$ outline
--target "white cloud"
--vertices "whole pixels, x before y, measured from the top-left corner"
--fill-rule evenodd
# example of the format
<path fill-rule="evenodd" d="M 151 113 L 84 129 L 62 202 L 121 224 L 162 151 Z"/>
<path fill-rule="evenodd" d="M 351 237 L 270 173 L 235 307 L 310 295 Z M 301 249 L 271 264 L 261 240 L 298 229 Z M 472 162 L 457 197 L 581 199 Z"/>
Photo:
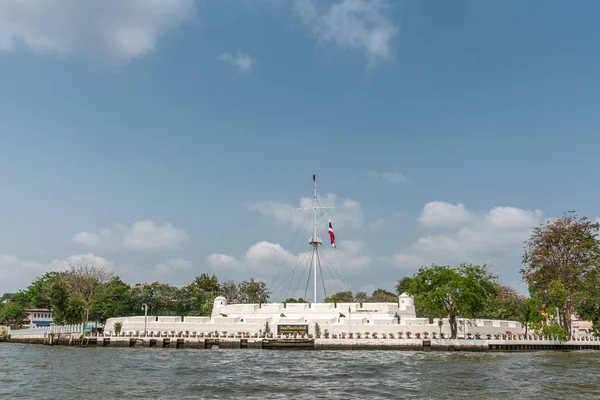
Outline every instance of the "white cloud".
<path fill-rule="evenodd" d="M 600 217 L 598 218 L 596 218 L 595 221 L 596 223 L 600 223 Z"/>
<path fill-rule="evenodd" d="M 471 220 L 472 215 L 469 211 L 465 209 L 464 205 L 460 203 L 456 205 L 450 203 L 439 201 L 426 203 L 418 219 L 421 224 L 425 226 L 441 226 L 462 224 Z"/>
<path fill-rule="evenodd" d="M 156 281 L 179 285 L 187 284 L 200 273 L 194 270 L 191 262 L 182 258 L 172 258 L 151 267 L 145 267 L 132 263 L 126 263 L 118 264 L 98 255 L 91 253 L 75 255 L 61 259 L 54 259 L 46 263 L 42 262 L 22 260 L 10 255 L 0 254 L 0 295 L 6 292 L 11 293 L 26 288 L 32 281 L 50 271 L 64 271 L 75 265 L 90 264 L 103 268 L 108 272 L 119 277 L 125 282 L 131 284 Z"/>
<path fill-rule="evenodd" d="M 0 276 L 2 277 L 0 280 L 0 296 L 4 293 L 10 293 L 18 291 L 28 285 L 35 277 L 43 275 L 47 270 L 45 264 L 33 261 L 26 261 L 10 255 L 4 254 L 0 254 Z"/>
<path fill-rule="evenodd" d="M 308 270 L 312 268 L 312 251 L 297 254 L 287 251 L 278 244 L 264 241 L 253 244 L 245 254 L 237 258 L 226 254 L 211 254 L 206 259 L 207 264 L 216 271 L 235 273 L 236 275 L 248 273 L 253 277 L 266 282 L 271 290 L 275 291 L 273 298 L 282 299 L 289 297 L 299 297 L 304 295 L 304 289 L 296 292 L 296 288 L 305 288 L 308 277 Z M 364 254 L 365 244 L 359 241 L 344 240 L 339 242 L 337 250 L 325 245 L 320 250 L 320 264 L 328 294 L 340 290 L 347 290 L 350 286 L 348 277 L 355 273 L 367 270 L 371 264 L 371 259 Z M 318 285 L 319 296 L 323 295 L 321 277 L 319 272 Z M 312 283 L 309 283 L 309 293 L 312 294 Z"/>
<path fill-rule="evenodd" d="M 108 272 L 112 273 L 116 273 L 116 267 L 115 263 L 93 253 L 89 253 L 85 254 L 74 255 L 63 259 L 55 259 L 51 261 L 47 264 L 47 269 L 53 271 L 67 270 L 73 266 L 85 264 L 91 264 L 100 267 L 104 267 Z"/>
<path fill-rule="evenodd" d="M 206 257 L 206 262 L 215 270 L 229 270 L 239 272 L 252 272 L 269 275 L 277 273 L 279 268 L 291 269 L 299 264 L 298 268 L 311 264 L 311 259 L 312 250 L 296 254 L 285 250 L 281 245 L 265 241 L 261 241 L 254 244 L 239 258 L 224 254 L 212 254 Z M 359 241 L 343 240 L 338 243 L 337 250 L 326 246 L 322 247 L 320 251 L 323 268 L 332 267 L 336 269 L 339 274 L 343 274 L 342 268 L 349 273 L 361 271 L 367 268 L 372 260 L 364 254 L 365 244 Z M 340 252 L 339 256 L 333 253 L 338 250 Z"/>
<path fill-rule="evenodd" d="M 0 50 L 11 50 L 20 42 L 37 52 L 52 52 L 60 54 L 78 53 L 112 62 L 126 62 L 133 58 L 147 54 L 154 50 L 159 38 L 195 14 L 194 0 L 113 0 L 92 1 L 70 0 L 2 0 L 0 4 Z"/>
<path fill-rule="evenodd" d="M 336 243 L 342 254 L 343 265 L 339 260 L 333 260 L 333 266 L 338 269 L 345 267 L 348 273 L 356 272 L 364 270 L 371 264 L 371 258 L 364 254 L 365 245 L 362 241 L 352 240 L 342 240 L 338 243 Z M 344 271 L 337 271 L 341 273 Z"/>
<path fill-rule="evenodd" d="M 319 0 L 295 0 L 296 10 L 306 25 L 310 27 L 317 40 L 321 42 L 331 42 L 341 47 L 360 50 L 364 52 L 371 66 L 389 57 L 391 52 L 391 42 L 398 30 L 386 13 L 391 4 L 388 0 L 343 0 L 332 2 L 323 2 Z"/>
<path fill-rule="evenodd" d="M 104 228 L 96 233 L 83 231 L 74 235 L 72 240 L 76 243 L 84 245 L 88 247 L 109 248 L 116 248 L 120 247 L 137 250 L 168 249 L 172 249 L 179 248 L 183 243 L 189 239 L 189 235 L 182 229 L 176 228 L 170 223 L 158 224 L 149 220 L 143 220 L 135 222 L 131 227 L 120 224 L 115 224 L 113 229 Z"/>
<path fill-rule="evenodd" d="M 32 281 L 48 272 L 55 271 L 66 270 L 75 265 L 82 264 L 92 264 L 105 267 L 108 272 L 116 272 L 115 264 L 99 256 L 90 253 L 71 256 L 64 259 L 54 259 L 46 263 L 28 260 L 22 260 L 16 257 L 5 254 L 0 254 L 0 285 L 0 295 L 4 293 L 12 293 L 26 288 Z"/>
<path fill-rule="evenodd" d="M 318 199 L 321 206 L 334 206 L 334 209 L 324 209 L 323 213 L 328 212 L 337 237 L 338 234 L 348 229 L 358 229 L 363 226 L 364 218 L 364 214 L 360 204 L 354 200 L 339 198 L 333 194 L 328 194 Z M 307 214 L 310 211 L 295 210 L 298 208 L 306 208 L 312 206 L 313 198 L 301 198 L 299 206 L 295 207 L 287 203 L 276 201 L 270 201 L 252 204 L 249 207 L 264 215 L 273 218 L 277 224 L 290 224 L 295 227 L 305 226 L 312 220 L 308 221 Z M 326 234 L 328 221 L 326 217 L 322 222 Z"/>
<path fill-rule="evenodd" d="M 530 211 L 512 207 L 496 207 L 484 213 L 477 213 L 466 210 L 462 204 L 455 206 L 448 203 L 436 202 L 434 206 L 426 207 L 418 220 L 423 224 L 432 227 L 451 225 L 455 226 L 455 231 L 447 234 L 431 234 L 421 237 L 405 250 L 394 255 L 393 260 L 395 265 L 402 268 L 413 269 L 434 263 L 439 264 L 455 264 L 463 262 L 481 262 L 490 263 L 496 260 L 518 255 L 522 250 L 523 242 L 528 238 L 534 227 L 539 225 L 543 219 L 542 212 L 538 210 Z"/>
<path fill-rule="evenodd" d="M 206 257 L 206 262 L 213 268 L 219 270 L 231 270 L 239 272 L 254 272 L 262 274 L 269 274 L 274 272 L 285 260 L 293 266 L 297 263 L 299 256 L 285 251 L 280 245 L 266 241 L 262 241 L 254 244 L 247 250 L 246 254 L 237 259 L 235 257 L 224 254 L 212 254 Z"/>
<path fill-rule="evenodd" d="M 228 53 L 224 53 L 218 56 L 217 59 L 227 61 L 237 68 L 241 72 L 248 72 L 251 68 L 253 64 L 253 61 L 251 57 L 238 51 L 235 55 L 230 54 Z"/>
<path fill-rule="evenodd" d="M 161 263 L 154 266 L 154 270 L 157 274 L 161 275 L 166 276 L 176 273 L 183 272 L 190 270 L 192 266 L 191 262 L 182 258 L 173 258 Z"/>

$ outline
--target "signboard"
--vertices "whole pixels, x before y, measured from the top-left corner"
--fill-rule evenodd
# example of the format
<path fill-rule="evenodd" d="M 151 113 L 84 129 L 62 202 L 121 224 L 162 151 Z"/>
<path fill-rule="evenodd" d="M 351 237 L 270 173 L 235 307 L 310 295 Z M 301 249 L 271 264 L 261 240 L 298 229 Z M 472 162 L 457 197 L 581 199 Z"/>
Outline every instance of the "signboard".
<path fill-rule="evenodd" d="M 290 334 L 308 334 L 308 324 L 297 324 L 289 325 L 291 324 L 287 324 L 285 325 L 277 325 L 277 334 L 283 334 L 281 335 Z"/>

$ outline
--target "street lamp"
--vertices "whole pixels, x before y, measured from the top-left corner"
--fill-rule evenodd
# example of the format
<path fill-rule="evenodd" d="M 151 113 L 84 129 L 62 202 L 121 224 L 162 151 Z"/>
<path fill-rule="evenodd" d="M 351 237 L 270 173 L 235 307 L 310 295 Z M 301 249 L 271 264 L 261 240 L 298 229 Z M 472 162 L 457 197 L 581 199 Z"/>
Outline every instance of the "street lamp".
<path fill-rule="evenodd" d="M 144 310 L 144 337 L 146 337 L 147 333 L 147 315 L 148 307 L 146 303 L 144 303 L 143 302 L 142 307 Z"/>
<path fill-rule="evenodd" d="M 351 327 L 351 308 L 349 305 L 348 309 L 349 321 L 349 332 L 350 336 L 352 334 Z"/>
<path fill-rule="evenodd" d="M 442 332 L 443 320 L 441 318 L 438 320 L 438 324 L 440 332 L 440 340 L 442 337 Z"/>

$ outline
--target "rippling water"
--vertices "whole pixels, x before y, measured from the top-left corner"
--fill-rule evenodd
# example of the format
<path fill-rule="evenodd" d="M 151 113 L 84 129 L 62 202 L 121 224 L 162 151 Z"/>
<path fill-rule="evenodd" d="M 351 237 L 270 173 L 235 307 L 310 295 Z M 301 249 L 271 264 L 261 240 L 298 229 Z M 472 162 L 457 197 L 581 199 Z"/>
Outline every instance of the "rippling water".
<path fill-rule="evenodd" d="M 566 352 L 495 353 L 372 351 L 192 350 L 125 348 L 81 348 L 10 344 L 2 343 L 0 347 L 0 398 L 51 398 L 58 399 L 105 398 L 174 398 L 207 399 L 219 398 L 370 399 L 396 398 L 421 399 L 600 399 L 600 352 L 588 351 Z"/>

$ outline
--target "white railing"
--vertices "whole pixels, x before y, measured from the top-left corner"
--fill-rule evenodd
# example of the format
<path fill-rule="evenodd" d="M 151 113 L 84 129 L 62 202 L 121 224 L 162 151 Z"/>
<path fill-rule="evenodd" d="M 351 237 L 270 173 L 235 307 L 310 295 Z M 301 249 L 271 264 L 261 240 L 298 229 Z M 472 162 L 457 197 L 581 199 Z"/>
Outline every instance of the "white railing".
<path fill-rule="evenodd" d="M 24 329 L 18 329 L 10 331 L 11 336 L 20 336 L 41 335 L 53 333 L 69 334 L 70 333 L 83 333 L 83 324 L 73 324 L 71 325 L 53 325 L 49 327 L 44 327 Z"/>

